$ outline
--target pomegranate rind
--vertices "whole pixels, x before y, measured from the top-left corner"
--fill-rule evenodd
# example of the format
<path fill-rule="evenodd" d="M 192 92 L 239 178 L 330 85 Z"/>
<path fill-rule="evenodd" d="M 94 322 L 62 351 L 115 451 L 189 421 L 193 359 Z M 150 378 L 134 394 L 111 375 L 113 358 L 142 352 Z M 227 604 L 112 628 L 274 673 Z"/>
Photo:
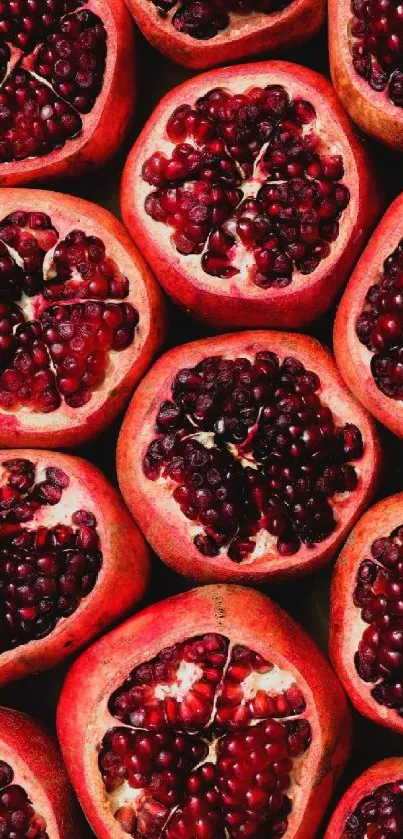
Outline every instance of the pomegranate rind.
<path fill-rule="evenodd" d="M 57 713 L 58 736 L 69 775 L 87 818 L 100 839 L 118 839 L 121 835 L 121 829 L 111 813 L 98 765 L 97 747 L 105 732 L 117 722 L 107 709 L 108 698 L 127 676 L 131 668 L 158 653 L 161 648 L 200 633 L 217 632 L 255 650 L 280 667 L 285 667 L 294 675 L 306 699 L 307 706 L 304 714 L 312 726 L 312 743 L 299 768 L 294 770 L 294 799 L 287 832 L 288 839 L 310 839 L 319 824 L 335 783 L 348 756 L 351 728 L 350 716 L 343 691 L 327 663 L 313 642 L 281 609 L 260 593 L 237 586 L 207 586 L 184 593 L 153 605 L 108 634 L 81 656 L 70 671 L 62 691 Z"/>
<path fill-rule="evenodd" d="M 365 796 L 370 795 L 380 786 L 402 780 L 403 774 L 403 758 L 388 758 L 374 765 L 360 775 L 349 788 L 337 806 L 333 814 L 327 829 L 324 839 L 340 839 L 344 829 L 346 820 L 360 802 Z"/>
<path fill-rule="evenodd" d="M 376 538 L 389 535 L 396 527 L 401 526 L 403 514 L 403 493 L 399 493 L 381 501 L 370 508 L 362 517 L 351 533 L 336 563 L 332 580 L 330 611 L 330 621 L 329 650 L 333 665 L 351 701 L 360 713 L 379 724 L 403 734 L 403 720 L 394 709 L 379 704 L 371 695 L 371 683 L 367 684 L 359 677 L 353 659 L 363 632 L 368 625 L 361 620 L 360 609 L 353 604 L 353 597 L 359 565 L 366 557 L 371 556 L 371 545 Z"/>
<path fill-rule="evenodd" d="M 0 711 L 0 745 L 1 759 L 9 763 L 15 773 L 13 782 L 22 786 L 33 803 L 36 812 L 45 818 L 47 826 L 47 833 L 54 839 L 77 839 L 81 829 L 81 819 L 58 746 L 41 724 L 22 713 L 2 707 Z"/>
<path fill-rule="evenodd" d="M 371 88 L 368 82 L 357 74 L 354 68 L 348 40 L 349 36 L 350 24 L 354 17 L 351 8 L 351 0 L 329 0 L 328 12 L 329 30 L 329 52 L 331 77 L 338 97 L 354 122 L 365 132 L 393 148 L 403 149 L 403 110 L 392 103 L 385 92 L 378 92 Z"/>
<path fill-rule="evenodd" d="M 22 458 L 30 460 L 39 470 L 49 467 L 61 468 L 69 477 L 70 481 L 65 497 L 69 495 L 68 512 L 64 511 L 68 523 L 78 501 L 95 515 L 103 559 L 94 589 L 82 599 L 75 612 L 67 618 L 59 618 L 55 627 L 47 636 L 29 642 L 0 655 L 0 686 L 50 668 L 54 666 L 93 638 L 114 621 L 128 612 L 144 596 L 149 576 L 149 551 L 142 536 L 128 512 L 120 496 L 96 467 L 83 459 L 49 451 L 17 449 L 4 451 L 4 459 Z M 33 525 L 46 524 L 47 508 L 43 506 L 33 521 Z M 52 521 L 59 521 L 57 515 L 63 515 L 63 495 L 61 501 L 52 510 Z"/>
<path fill-rule="evenodd" d="M 312 571 L 325 564 L 332 558 L 343 543 L 352 526 L 367 506 L 376 486 L 381 462 L 381 454 L 377 435 L 371 419 L 346 390 L 331 356 L 318 341 L 307 336 L 266 331 L 256 331 L 205 339 L 170 350 L 160 358 L 145 377 L 134 395 L 122 425 L 117 448 L 117 466 L 120 488 L 127 504 L 149 543 L 164 562 L 178 572 L 192 579 L 204 582 L 246 582 L 261 583 L 267 580 L 275 581 L 294 578 Z M 329 407 L 338 421 L 355 423 L 361 430 L 364 443 L 364 455 L 355 465 L 359 480 L 356 490 L 334 504 L 335 515 L 339 517 L 335 530 L 327 539 L 310 548 L 301 545 L 299 552 L 291 557 L 281 557 L 274 548 L 251 562 L 235 563 L 224 552 L 215 557 L 204 557 L 197 549 L 189 537 L 189 523 L 168 488 L 150 480 L 144 475 L 142 463 L 148 446 L 155 435 L 155 420 L 160 403 L 171 396 L 171 386 L 176 373 L 182 368 L 195 366 L 205 357 L 222 354 L 227 357 L 252 356 L 263 349 L 275 352 L 281 359 L 291 355 L 300 359 L 305 366 L 319 375 L 322 384 L 318 394 Z"/>
<path fill-rule="evenodd" d="M 325 13 L 325 0 L 295 0 L 284 10 L 267 14 L 253 12 L 247 15 L 237 15 L 230 12 L 230 25 L 210 39 L 202 41 L 176 30 L 172 22 L 172 15 L 161 16 L 149 0 L 128 0 L 127 4 L 139 28 L 150 43 L 158 50 L 172 60 L 184 66 L 195 69 L 204 69 L 251 56 L 263 52 L 271 52 L 283 46 L 291 47 L 304 42 L 317 33 L 324 21 Z"/>
<path fill-rule="evenodd" d="M 115 154 L 127 133 L 131 123 L 136 102 L 137 94 L 135 64 L 135 49 L 134 34 L 130 16 L 123 0 L 102 0 L 96 3 L 91 0 L 85 6 L 100 16 L 107 32 L 108 41 L 105 70 L 102 89 L 90 113 L 85 115 L 83 129 L 77 137 L 67 141 L 63 147 L 43 156 L 0 164 L 0 186 L 8 187 L 63 177 L 77 177 L 89 172 L 104 164 Z"/>
<path fill-rule="evenodd" d="M 85 200 L 55 192 L 16 188 L 1 191 L 3 217 L 18 210 L 31 208 L 48 215 L 59 232 L 61 238 L 71 230 L 78 228 L 101 238 L 105 245 L 107 253 L 115 259 L 121 270 L 129 279 L 130 290 L 125 302 L 131 303 L 137 308 L 140 318 L 133 342 L 128 348 L 120 353 L 114 353 L 115 367 L 105 376 L 105 380 L 93 393 L 89 402 L 81 408 L 71 408 L 64 402 L 57 410 L 47 414 L 23 410 L 16 412 L 0 411 L 0 446 L 26 446 L 60 448 L 75 447 L 96 436 L 110 424 L 127 403 L 136 384 L 149 367 L 162 343 L 165 332 L 164 304 L 161 293 L 149 269 L 124 228 L 114 216 L 102 208 Z"/>
<path fill-rule="evenodd" d="M 403 437 L 403 407 L 401 401 L 385 396 L 377 386 L 371 372 L 370 364 L 373 353 L 361 343 L 356 333 L 356 323 L 364 307 L 366 295 L 370 287 L 380 279 L 384 261 L 394 250 L 403 234 L 402 214 L 403 208 L 403 195 L 399 195 L 389 207 L 376 229 L 355 268 L 340 302 L 334 324 L 333 346 L 337 365 L 348 387 L 371 414 L 399 437 Z"/>
<path fill-rule="evenodd" d="M 380 213 L 380 203 L 371 166 L 365 150 L 356 136 L 350 121 L 339 103 L 329 82 L 319 74 L 295 64 L 273 61 L 224 68 L 197 76 L 169 92 L 159 104 L 141 132 L 128 157 L 123 174 L 121 189 L 121 210 L 124 223 L 162 286 L 175 303 L 200 320 L 222 331 L 229 328 L 264 327 L 298 328 L 311 322 L 328 309 L 342 286 Z M 184 257 L 165 241 L 164 226 L 146 214 L 143 203 L 150 191 L 150 185 L 142 179 L 142 164 L 166 142 L 165 127 L 174 109 L 185 103 L 191 104 L 212 88 L 223 87 L 231 92 L 240 93 L 252 87 L 279 83 L 293 96 L 304 97 L 316 108 L 318 132 L 323 124 L 325 137 L 333 136 L 337 152 L 342 154 L 347 176 L 343 181 L 350 190 L 350 201 L 342 216 L 339 236 L 332 246 L 331 253 L 312 274 L 303 276 L 294 272 L 292 283 L 284 289 L 263 289 L 236 276 L 230 280 L 218 279 L 205 273 L 201 267 L 199 255 Z"/>

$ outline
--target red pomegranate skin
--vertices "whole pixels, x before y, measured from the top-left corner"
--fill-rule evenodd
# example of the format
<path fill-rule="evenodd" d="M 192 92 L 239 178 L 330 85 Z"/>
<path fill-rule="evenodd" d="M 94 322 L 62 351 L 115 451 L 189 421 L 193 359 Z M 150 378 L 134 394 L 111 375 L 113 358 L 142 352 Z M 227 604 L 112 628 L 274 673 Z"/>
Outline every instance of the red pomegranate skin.
<path fill-rule="evenodd" d="M 34 464 L 39 473 L 48 468 L 62 469 L 69 479 L 69 487 L 64 491 L 60 502 L 54 506 L 42 506 L 27 526 L 33 529 L 52 526 L 59 522 L 70 525 L 72 514 L 81 506 L 96 517 L 96 529 L 99 536 L 99 547 L 102 553 L 102 563 L 93 590 L 82 598 L 74 612 L 67 617 L 60 617 L 52 631 L 44 637 L 36 638 L 0 653 L 0 686 L 53 667 L 102 631 L 107 626 L 132 609 L 144 594 L 147 585 L 149 572 L 149 550 L 117 492 L 108 482 L 98 468 L 83 459 L 64 454 L 39 450 L 11 449 L 3 452 L 4 459 L 23 458 Z"/>
<path fill-rule="evenodd" d="M 109 425 L 126 404 L 135 385 L 149 367 L 161 344 L 165 333 L 165 320 L 164 305 L 159 288 L 137 249 L 119 221 L 103 208 L 79 198 L 55 192 L 19 188 L 2 190 L 2 220 L 20 210 L 47 215 L 58 232 L 58 243 L 62 242 L 70 232 L 78 229 L 103 241 L 107 256 L 112 258 L 129 283 L 129 291 L 123 300 L 137 310 L 138 321 L 131 344 L 119 352 L 107 351 L 106 373 L 101 383 L 93 389 L 90 400 L 78 407 L 70 407 L 62 397 L 60 406 L 49 413 L 28 409 L 1 410 L 0 435 L 0 446 L 25 446 L 59 448 L 75 447 L 96 436 Z M 24 295 L 16 303 L 22 310 L 27 322 L 39 317 L 43 310 L 55 304 L 70 307 L 75 303 L 83 304 L 83 297 L 70 298 L 66 301 L 59 297 L 52 302 L 44 299 L 39 292 L 30 298 Z M 93 296 L 89 293 L 84 300 L 94 300 Z M 54 247 L 48 253 L 54 253 Z"/>
<path fill-rule="evenodd" d="M 351 527 L 365 508 L 376 487 L 381 463 L 379 444 L 373 424 L 346 390 L 338 374 L 331 356 L 316 340 L 303 335 L 258 331 L 227 335 L 201 340 L 169 351 L 153 366 L 135 393 L 125 418 L 118 442 L 117 465 L 120 487 L 127 504 L 146 538 L 163 561 L 179 573 L 202 582 L 249 582 L 258 583 L 288 579 L 310 572 L 328 562 L 343 543 Z M 184 515 L 169 490 L 148 479 L 143 472 L 143 459 L 149 444 L 155 436 L 155 418 L 162 400 L 171 398 L 171 385 L 178 370 L 195 366 L 205 357 L 221 355 L 228 358 L 251 357 L 261 350 L 270 350 L 282 359 L 289 356 L 298 358 L 307 369 L 317 373 L 321 381 L 320 397 L 342 424 L 346 421 L 355 423 L 361 430 L 364 442 L 364 454 L 362 460 L 357 461 L 360 476 L 357 488 L 341 500 L 336 513 L 339 517 L 335 528 L 329 537 L 309 548 L 302 544 L 294 556 L 280 556 L 273 544 L 251 561 L 234 562 L 225 551 L 217 556 L 202 556 L 190 538 L 189 525 L 193 524 Z"/>
<path fill-rule="evenodd" d="M 107 53 L 102 88 L 91 111 L 83 115 L 83 130 L 76 136 L 71 138 L 60 148 L 56 148 L 44 156 L 29 157 L 0 164 L 0 185 L 8 187 L 63 177 L 77 177 L 92 171 L 106 163 L 116 152 L 127 133 L 131 123 L 137 96 L 135 64 L 135 46 L 133 29 L 127 8 L 122 0 L 102 0 L 96 3 L 92 0 L 84 6 L 101 18 L 107 33 Z M 26 60 L 29 69 L 32 55 Z"/>
<path fill-rule="evenodd" d="M 269 660 L 292 672 L 306 699 L 306 715 L 312 727 L 312 741 L 306 756 L 298 770 L 298 785 L 288 824 L 287 837 L 291 839 L 310 839 L 319 824 L 335 783 L 348 755 L 350 734 L 350 718 L 343 692 L 326 662 L 313 643 L 297 625 L 269 599 L 254 591 L 236 586 L 206 586 L 168 599 L 152 606 L 111 632 L 79 658 L 67 677 L 58 706 L 58 736 L 71 780 L 87 818 L 100 839 L 114 839 L 122 835 L 108 805 L 98 765 L 98 746 L 105 732 L 116 721 L 107 709 L 108 697 L 124 680 L 132 667 L 154 655 L 162 648 L 185 638 L 210 632 L 219 633 L 258 652 Z"/>
<path fill-rule="evenodd" d="M 286 329 L 298 328 L 312 322 L 329 308 L 346 279 L 380 212 L 381 203 L 373 171 L 365 149 L 356 136 L 349 120 L 334 94 L 332 86 L 321 75 L 295 64 L 273 61 L 225 68 L 203 74 L 175 88 L 164 97 L 152 114 L 130 152 L 124 169 L 121 187 L 121 208 L 123 221 L 164 289 L 176 304 L 192 315 L 215 329 L 278 327 Z M 349 202 L 341 217 L 339 235 L 331 245 L 330 255 L 321 261 L 315 270 L 303 276 L 294 270 L 292 282 L 284 288 L 270 287 L 262 288 L 255 285 L 241 273 L 226 279 L 209 275 L 202 269 L 199 255 L 183 256 L 170 242 L 171 228 L 147 215 L 143 203 L 153 188 L 142 177 L 142 166 L 155 151 L 167 150 L 165 125 L 175 109 L 184 104 L 193 104 L 210 90 L 221 87 L 233 93 L 242 93 L 257 86 L 263 88 L 271 84 L 283 86 L 290 96 L 307 100 L 316 110 L 318 135 L 334 136 L 333 152 L 336 146 L 343 159 L 345 174 L 342 183 L 346 185 L 350 194 Z"/>
<path fill-rule="evenodd" d="M 267 53 L 285 47 L 289 48 L 305 41 L 316 33 L 323 24 L 325 13 L 325 0 L 295 0 L 283 9 L 266 14 L 256 11 L 246 15 L 230 14 L 230 25 L 218 32 L 215 36 L 208 39 L 199 40 L 177 30 L 172 23 L 172 15 L 159 15 L 156 7 L 150 5 L 151 0 L 130 0 L 128 6 L 137 24 L 149 42 L 163 54 L 177 63 L 193 69 L 205 69 L 248 57 L 263 52 Z"/>
<path fill-rule="evenodd" d="M 372 766 L 361 774 L 350 786 L 336 807 L 334 811 L 327 829 L 325 835 L 324 839 L 338 839 L 345 836 L 344 831 L 347 818 L 352 814 L 359 803 L 364 797 L 372 795 L 380 787 L 402 781 L 403 773 L 403 763 L 402 758 L 398 757 L 394 758 L 393 757 L 381 761 Z"/>

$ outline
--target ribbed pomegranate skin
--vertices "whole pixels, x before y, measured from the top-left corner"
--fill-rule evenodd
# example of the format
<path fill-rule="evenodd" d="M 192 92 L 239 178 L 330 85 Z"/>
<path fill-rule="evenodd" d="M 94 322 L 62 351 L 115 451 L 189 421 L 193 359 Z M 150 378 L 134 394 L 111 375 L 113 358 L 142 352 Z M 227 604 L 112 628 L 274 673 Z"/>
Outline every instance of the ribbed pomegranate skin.
<path fill-rule="evenodd" d="M 325 835 L 325 839 L 349 839 L 350 835 L 356 839 L 362 839 L 367 829 L 375 835 L 381 831 L 382 835 L 399 836 L 402 828 L 402 799 L 403 763 L 400 757 L 386 759 L 372 766 L 360 775 L 348 789 L 334 811 Z"/>

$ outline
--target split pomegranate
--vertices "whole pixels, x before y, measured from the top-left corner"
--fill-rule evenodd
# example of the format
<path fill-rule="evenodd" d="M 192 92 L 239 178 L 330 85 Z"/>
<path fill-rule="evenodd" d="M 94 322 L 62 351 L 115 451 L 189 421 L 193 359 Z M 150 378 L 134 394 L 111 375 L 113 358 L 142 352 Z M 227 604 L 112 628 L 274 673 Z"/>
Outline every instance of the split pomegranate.
<path fill-rule="evenodd" d="M 325 0 L 245 0 L 183 0 L 130 0 L 128 4 L 137 24 L 151 44 L 171 59 L 185 66 L 200 69 L 226 63 L 262 52 L 266 52 L 303 42 L 318 31 L 324 20 Z"/>
<path fill-rule="evenodd" d="M 290 839 L 312 839 L 348 751 L 350 724 L 345 697 L 333 673 L 311 640 L 272 602 L 259 593 L 239 587 L 209 585 L 155 604 L 103 638 L 79 658 L 66 679 L 58 709 L 58 732 L 67 769 L 88 819 L 99 839 L 114 839 L 128 834 L 140 839 L 215 839 L 226 836 L 230 839 L 286 837 Z"/>
<path fill-rule="evenodd" d="M 154 280 L 124 229 L 108 212 L 85 201 L 60 194 L 32 190 L 2 190 L 0 224 L 0 446 L 20 445 L 75 446 L 97 434 L 111 422 L 126 402 L 135 384 L 150 364 L 162 339 L 162 301 Z"/>
<path fill-rule="evenodd" d="M 0 7 L 0 185 L 10 186 L 58 176 L 77 176 L 105 162 L 115 153 L 129 125 L 135 102 L 134 44 L 129 15 L 122 0 L 2 0 Z"/>
<path fill-rule="evenodd" d="M 144 594 L 148 573 L 148 552 L 145 543 L 117 493 L 95 467 L 83 460 L 53 452 L 20 449 L 3 451 L 0 462 L 0 685 L 51 667 L 82 645 L 131 608 Z"/>
<path fill-rule="evenodd" d="M 161 559 L 177 571 L 197 580 L 260 581 L 293 576 L 317 568 L 332 557 L 370 498 L 376 482 L 380 458 L 376 434 L 371 421 L 343 387 L 331 357 L 316 340 L 300 335 L 269 332 L 248 332 L 198 341 L 169 351 L 160 358 L 137 389 L 125 418 L 118 443 L 117 473 L 124 497 L 145 535 Z"/>
<path fill-rule="evenodd" d="M 346 277 L 378 213 L 379 204 L 368 160 L 326 79 L 300 66 L 277 61 L 221 69 L 198 77 L 171 91 L 157 107 L 132 149 L 124 171 L 122 186 L 122 214 L 126 225 L 164 288 L 174 301 L 200 319 L 222 330 L 227 327 L 266 326 L 294 327 L 311 322 L 330 306 Z"/>
<path fill-rule="evenodd" d="M 58 747 L 42 725 L 22 713 L 4 708 L 0 708 L 0 835 L 6 839 L 77 839 L 81 830 L 81 818 L 67 776 Z"/>
<path fill-rule="evenodd" d="M 329 45 L 331 74 L 337 94 L 352 118 L 362 129 L 379 140 L 398 149 L 403 149 L 403 8 L 400 0 L 329 0 Z"/>
<path fill-rule="evenodd" d="M 401 402 L 403 395 L 403 229 L 402 221 L 403 196 L 399 196 L 390 206 L 372 237 L 353 273 L 339 306 L 334 329 L 334 349 L 337 363 L 346 383 L 363 405 L 381 422 L 397 435 L 403 436 L 403 410 Z"/>
<path fill-rule="evenodd" d="M 336 808 L 325 835 L 325 839 L 365 839 L 370 836 L 376 839 L 395 839 L 403 834 L 403 760 L 399 758 L 391 758 L 382 761 L 373 766 L 362 774 L 350 787 Z"/>

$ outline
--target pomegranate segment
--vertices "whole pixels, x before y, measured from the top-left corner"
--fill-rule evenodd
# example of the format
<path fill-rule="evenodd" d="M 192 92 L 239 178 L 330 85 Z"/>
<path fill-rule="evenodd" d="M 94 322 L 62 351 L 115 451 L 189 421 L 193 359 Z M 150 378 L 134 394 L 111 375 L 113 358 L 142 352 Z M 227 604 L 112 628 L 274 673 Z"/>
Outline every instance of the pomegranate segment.
<path fill-rule="evenodd" d="M 324 839 L 366 839 L 370 837 L 374 839 L 394 839 L 403 835 L 403 766 L 401 758 L 391 758 L 376 764 L 366 771 L 353 783 L 337 806 Z"/>
<path fill-rule="evenodd" d="M 13 770 L 9 764 L 4 761 L 0 761 L 0 832 L 4 837 L 13 836 L 17 839 L 50 839 L 46 829 L 46 822 L 42 815 L 37 813 L 25 790 L 20 786 L 12 783 L 14 776 Z"/>
<path fill-rule="evenodd" d="M 403 107 L 403 8 L 399 0 L 351 0 L 351 8 L 353 15 L 353 24 L 351 29 L 352 41 L 352 59 L 355 71 L 368 82 L 372 89 L 378 92 L 385 91 L 393 104 L 399 107 Z"/>
<path fill-rule="evenodd" d="M 172 24 L 176 30 L 199 40 L 207 40 L 213 38 L 219 31 L 231 26 L 231 14 L 240 14 L 246 17 L 253 12 L 269 15 L 281 11 L 289 6 L 293 0 L 249 0 L 248 4 L 239 0 L 228 0 L 222 4 L 214 0 L 185 0 L 181 4 L 176 0 L 151 0 L 161 15 L 166 15 L 173 11 Z"/>

